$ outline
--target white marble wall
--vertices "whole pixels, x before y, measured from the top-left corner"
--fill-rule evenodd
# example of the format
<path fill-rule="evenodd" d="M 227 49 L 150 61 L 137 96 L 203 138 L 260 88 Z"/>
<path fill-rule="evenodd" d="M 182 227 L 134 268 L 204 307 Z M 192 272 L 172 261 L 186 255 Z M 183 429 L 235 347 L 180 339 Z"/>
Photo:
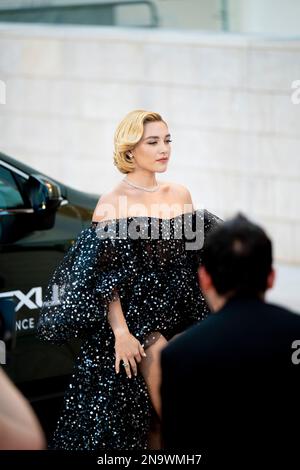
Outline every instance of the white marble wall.
<path fill-rule="evenodd" d="M 0 79 L 6 83 L 6 105 L 0 104 L 0 149 L 66 183 L 80 189 L 100 193 L 108 189 L 123 176 L 112 164 L 113 132 L 120 119 L 133 108 L 144 108 L 160 112 L 168 122 L 173 136 L 173 157 L 163 178 L 185 183 L 191 190 L 196 206 L 204 206 L 224 217 L 241 210 L 264 225 L 273 236 L 277 260 L 295 264 L 300 263 L 300 155 L 300 104 L 291 104 L 292 82 L 300 78 L 300 41 L 286 41 L 262 39 L 254 36 L 246 36 L 135 29 L 18 25 L 2 24 L 0 28 Z"/>

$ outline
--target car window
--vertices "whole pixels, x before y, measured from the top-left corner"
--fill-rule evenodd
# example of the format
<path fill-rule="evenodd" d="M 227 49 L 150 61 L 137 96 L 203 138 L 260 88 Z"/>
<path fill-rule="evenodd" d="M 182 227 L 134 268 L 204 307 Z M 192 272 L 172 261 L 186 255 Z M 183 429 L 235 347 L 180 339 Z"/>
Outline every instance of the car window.
<path fill-rule="evenodd" d="M 24 202 L 19 190 L 15 179 L 12 173 L 7 169 L 0 165 L 0 209 L 7 209 L 24 208 Z"/>

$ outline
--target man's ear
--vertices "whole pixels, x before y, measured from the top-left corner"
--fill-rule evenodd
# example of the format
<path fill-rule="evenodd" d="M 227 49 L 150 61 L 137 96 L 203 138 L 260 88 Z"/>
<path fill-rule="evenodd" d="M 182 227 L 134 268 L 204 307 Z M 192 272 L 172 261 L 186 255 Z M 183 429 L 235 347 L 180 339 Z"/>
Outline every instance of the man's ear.
<path fill-rule="evenodd" d="M 272 269 L 269 274 L 267 280 L 267 289 L 269 289 L 273 288 L 275 282 L 276 274 L 274 269 L 272 267 Z"/>
<path fill-rule="evenodd" d="M 200 266 L 202 267 L 199 267 L 197 272 L 198 276 L 198 280 L 200 287 L 203 292 L 205 292 L 209 289 L 210 289 L 212 285 L 212 281 L 211 277 L 206 270 L 204 266 Z"/>

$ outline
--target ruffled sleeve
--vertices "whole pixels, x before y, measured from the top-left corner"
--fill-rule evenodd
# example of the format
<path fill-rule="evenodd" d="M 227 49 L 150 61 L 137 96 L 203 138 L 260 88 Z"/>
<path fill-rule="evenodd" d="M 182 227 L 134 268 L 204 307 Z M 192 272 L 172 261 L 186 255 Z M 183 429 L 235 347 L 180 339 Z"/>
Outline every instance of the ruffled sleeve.
<path fill-rule="evenodd" d="M 95 289 L 97 296 L 107 308 L 110 302 L 119 298 L 122 300 L 126 296 L 129 286 L 132 286 L 136 277 L 138 271 L 137 264 L 138 264 L 136 251 L 130 238 L 123 239 L 115 238 L 115 234 L 112 234 L 112 238 L 106 241 L 106 250 L 102 252 L 97 271 L 97 275 Z M 100 226 L 96 230 L 98 237 L 107 236 Z"/>
<path fill-rule="evenodd" d="M 125 287 L 134 275 L 134 263 L 132 247 L 129 240 L 113 240 L 109 233 L 100 232 L 92 226 L 81 232 L 75 242 L 69 249 L 55 270 L 48 284 L 41 309 L 37 327 L 37 334 L 40 339 L 54 343 L 61 344 L 73 338 L 83 337 L 90 332 L 101 328 L 106 321 L 110 302 L 124 295 Z"/>
<path fill-rule="evenodd" d="M 197 271 L 199 267 L 202 263 L 202 258 L 205 247 L 206 237 L 224 221 L 221 218 L 205 209 L 202 210 L 197 210 L 195 214 L 195 233 L 197 233 L 198 238 L 200 241 L 200 245 L 199 249 L 191 250 L 190 253 L 194 271 Z"/>
<path fill-rule="evenodd" d="M 204 319 L 208 315 L 210 314 L 210 310 L 202 293 L 199 285 L 198 272 L 199 267 L 202 263 L 202 259 L 205 248 L 205 242 L 208 235 L 223 222 L 219 217 L 211 213 L 205 209 L 202 209 L 195 212 L 193 231 L 198 241 L 195 248 L 187 251 L 187 257 L 190 268 L 189 291 L 189 295 L 183 297 L 183 303 L 186 314 L 186 327 L 190 326 Z"/>

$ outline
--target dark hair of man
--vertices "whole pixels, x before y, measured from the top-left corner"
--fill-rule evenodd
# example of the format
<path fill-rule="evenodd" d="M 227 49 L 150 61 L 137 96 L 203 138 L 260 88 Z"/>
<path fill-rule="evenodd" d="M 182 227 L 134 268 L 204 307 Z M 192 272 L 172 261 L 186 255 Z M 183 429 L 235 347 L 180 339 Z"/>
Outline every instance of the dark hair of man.
<path fill-rule="evenodd" d="M 258 226 L 251 222 L 242 214 L 238 214 L 236 217 L 220 225 L 210 233 L 205 241 L 202 262 L 207 271 L 211 276 L 215 288 L 220 295 L 226 295 L 244 297 L 256 297 L 265 292 L 267 285 L 267 279 L 272 267 L 272 245 L 270 240 L 264 231 Z"/>

